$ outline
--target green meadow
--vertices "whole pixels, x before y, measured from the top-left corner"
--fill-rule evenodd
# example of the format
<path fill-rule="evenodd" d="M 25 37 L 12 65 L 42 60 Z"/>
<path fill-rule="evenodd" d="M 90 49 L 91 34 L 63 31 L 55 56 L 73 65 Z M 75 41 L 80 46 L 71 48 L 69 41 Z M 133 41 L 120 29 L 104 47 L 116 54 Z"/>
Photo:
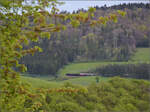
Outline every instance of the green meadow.
<path fill-rule="evenodd" d="M 45 80 L 38 78 L 27 77 L 23 76 L 24 77 L 21 77 L 23 82 L 28 83 L 33 87 L 36 88 L 47 88 L 45 89 L 51 88 L 55 88 L 63 86 L 65 83 L 71 83 L 77 85 L 87 86 L 92 83 L 96 83 L 96 76 L 92 76 L 80 77 L 73 78 L 65 80 L 58 81 L 56 80 L 50 80 L 52 81 Z M 99 82 L 106 81 L 110 78 L 100 77 L 99 75 Z M 49 77 L 49 79 L 52 79 L 52 77 Z"/>
<path fill-rule="evenodd" d="M 64 74 L 69 73 L 74 73 L 87 72 L 96 69 L 98 67 L 113 64 L 129 64 L 146 63 L 144 62 L 149 63 L 150 61 L 150 48 L 137 48 L 137 51 L 135 53 L 128 62 L 104 62 L 100 61 L 96 62 L 87 62 L 75 63 L 71 63 L 67 65 L 60 69 L 57 73 L 58 76 L 57 79 L 55 77 L 47 76 L 43 76 L 33 77 L 23 76 L 21 77 L 24 82 L 27 82 L 33 86 L 33 87 L 38 88 L 56 88 L 61 86 L 68 82 L 73 84 L 87 86 L 92 83 L 95 83 L 96 81 L 96 76 L 77 77 L 68 77 Z M 100 77 L 99 75 L 99 81 L 106 81 L 112 78 Z"/>
<path fill-rule="evenodd" d="M 147 61 L 146 62 L 149 61 L 150 61 L 150 48 L 137 48 L 137 50 L 133 56 L 131 58 L 132 61 L 145 61 L 143 62 Z"/>

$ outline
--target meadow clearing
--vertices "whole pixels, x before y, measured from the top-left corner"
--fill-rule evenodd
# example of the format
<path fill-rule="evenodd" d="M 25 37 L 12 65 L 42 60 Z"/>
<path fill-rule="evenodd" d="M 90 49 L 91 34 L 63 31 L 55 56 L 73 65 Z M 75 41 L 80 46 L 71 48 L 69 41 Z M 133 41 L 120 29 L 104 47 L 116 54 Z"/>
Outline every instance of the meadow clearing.
<path fill-rule="evenodd" d="M 145 63 L 149 63 L 150 61 L 150 48 L 137 48 L 137 51 L 135 53 L 128 62 L 105 62 L 101 61 L 95 62 L 91 62 L 71 63 L 65 66 L 57 72 L 58 75 L 57 80 L 55 77 L 49 76 L 42 76 L 30 77 L 25 75 L 21 77 L 23 81 L 28 83 L 34 87 L 37 88 L 55 88 L 60 87 L 66 83 L 68 82 L 74 84 L 80 85 L 87 86 L 92 83 L 95 83 L 96 81 L 96 76 L 77 77 L 68 77 L 64 75 L 67 73 L 74 73 L 87 72 L 97 68 L 98 67 L 113 64 L 130 64 Z M 108 81 L 110 78 L 98 76 L 100 82 L 104 81 Z"/>

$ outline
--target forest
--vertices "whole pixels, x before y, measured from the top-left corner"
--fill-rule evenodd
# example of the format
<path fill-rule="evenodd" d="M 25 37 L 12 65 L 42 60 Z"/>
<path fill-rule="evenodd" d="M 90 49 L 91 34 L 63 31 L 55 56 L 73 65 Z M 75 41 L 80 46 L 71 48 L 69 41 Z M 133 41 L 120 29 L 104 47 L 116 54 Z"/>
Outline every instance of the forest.
<path fill-rule="evenodd" d="M 30 46 L 38 45 L 43 49 L 43 53 L 36 53 L 34 56 L 30 55 L 27 56 L 22 59 L 22 63 L 23 63 L 27 66 L 29 75 L 30 74 L 56 75 L 57 71 L 65 65 L 72 62 L 80 62 L 99 61 L 103 60 L 108 61 L 128 61 L 135 52 L 136 48 L 143 47 L 149 47 L 150 39 L 149 41 L 150 34 L 150 30 L 149 26 L 150 20 L 150 8 L 149 4 L 142 4 L 144 3 L 139 4 L 135 3 L 136 4 L 125 4 L 109 7 L 100 7 L 96 6 L 95 18 L 98 18 L 100 16 L 104 16 L 110 13 L 117 11 L 118 9 L 125 11 L 127 15 L 118 19 L 117 23 L 109 22 L 107 26 L 103 25 L 99 25 L 92 28 L 87 25 L 89 24 L 84 24 L 77 28 L 69 28 L 64 31 L 58 32 L 60 33 L 55 33 L 51 34 L 51 39 L 43 39 L 38 42 L 40 43 L 33 43 L 35 42 L 30 43 Z M 60 23 L 62 21 L 57 19 L 56 22 Z M 78 13 L 84 9 L 72 13 Z M 68 12 L 60 12 L 61 15 Z M 55 21 L 53 17 L 50 21 Z M 66 23 L 63 21 L 64 25 Z M 32 17 L 31 20 L 32 22 Z"/>
<path fill-rule="evenodd" d="M 66 11 L 60 12 L 55 5 L 60 4 L 57 0 L 31 0 L 0 0 L 0 112 L 150 112 L 150 82 L 149 78 L 150 74 L 150 16 L 150 4 L 138 3 L 116 5 L 109 7 L 104 6 L 102 7 L 91 7 L 87 10 L 82 9 L 71 13 Z M 70 77 L 66 76 L 67 73 L 82 74 L 95 74 L 94 76 L 78 77 Z M 47 10 L 50 6 L 51 10 Z"/>

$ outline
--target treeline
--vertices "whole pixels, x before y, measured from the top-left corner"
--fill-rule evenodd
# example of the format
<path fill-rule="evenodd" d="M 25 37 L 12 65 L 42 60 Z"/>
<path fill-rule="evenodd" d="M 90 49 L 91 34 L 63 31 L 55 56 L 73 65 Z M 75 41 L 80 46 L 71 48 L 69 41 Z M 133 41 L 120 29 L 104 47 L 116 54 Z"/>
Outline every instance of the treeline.
<path fill-rule="evenodd" d="M 33 56 L 27 56 L 22 59 L 22 63 L 26 64 L 29 73 L 36 74 L 56 74 L 59 68 L 70 62 L 77 61 L 85 61 L 102 60 L 123 61 L 127 61 L 130 57 L 135 51 L 136 47 L 149 47 L 150 38 L 150 12 L 148 4 L 144 4 L 131 4 L 125 5 L 127 4 L 115 6 L 102 8 L 96 7 L 97 11 L 95 12 L 96 18 L 100 16 L 104 16 L 114 12 L 120 9 L 126 11 L 127 15 L 123 18 L 119 18 L 117 23 L 110 22 L 105 26 L 97 26 L 93 28 L 89 27 L 88 24 L 83 24 L 78 28 L 75 29 L 70 27 L 68 24 L 68 30 L 55 34 L 56 33 L 51 34 L 51 38 L 42 40 L 38 43 L 30 43 L 30 46 L 35 45 L 35 44 L 39 46 L 43 49 L 43 53 L 37 53 Z M 65 24 L 69 23 L 67 21 L 63 21 L 53 18 L 48 18 L 47 22 L 58 23 L 62 22 Z M 73 13 L 78 13 L 85 10 L 80 10 Z M 69 12 L 61 12 L 61 14 L 67 13 Z M 31 17 L 31 22 L 33 21 Z"/>
<path fill-rule="evenodd" d="M 150 64 L 142 63 L 144 64 L 121 64 L 123 65 L 116 64 L 108 65 L 101 67 L 98 68 L 94 71 L 92 71 L 98 75 L 106 77 L 111 77 L 115 76 L 126 77 L 132 78 L 143 79 L 150 80 Z"/>
<path fill-rule="evenodd" d="M 115 77 L 108 81 L 95 84 L 91 84 L 90 86 L 86 87 L 82 87 L 74 85 L 67 83 L 61 88 L 45 90 L 44 89 L 40 89 L 36 91 L 36 96 L 32 95 L 30 97 L 26 97 L 26 100 L 24 101 L 24 105 L 21 105 L 18 111 L 20 110 L 23 111 L 27 109 L 29 109 L 37 104 L 36 107 L 38 108 L 34 111 L 37 112 L 43 111 L 50 112 L 149 112 L 150 110 L 150 104 L 149 100 L 150 98 L 150 91 L 149 86 L 150 88 L 150 83 L 149 81 L 133 79 L 125 79 L 117 77 Z"/>

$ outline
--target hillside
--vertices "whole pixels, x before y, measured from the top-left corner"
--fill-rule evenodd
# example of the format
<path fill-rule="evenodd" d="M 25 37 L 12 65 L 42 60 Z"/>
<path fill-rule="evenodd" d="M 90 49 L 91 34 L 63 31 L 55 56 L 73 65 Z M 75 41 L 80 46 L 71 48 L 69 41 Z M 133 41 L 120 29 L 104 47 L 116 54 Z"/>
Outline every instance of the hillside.
<path fill-rule="evenodd" d="M 67 65 L 61 69 L 59 70 L 58 74 L 62 75 L 60 76 L 65 76 L 66 73 L 75 73 L 86 72 L 91 71 L 97 68 L 98 67 L 107 65 L 112 64 L 135 64 L 141 62 L 148 62 L 149 64 L 150 60 L 150 48 L 137 48 L 135 53 L 128 62 L 101 62 L 103 61 L 96 62 L 92 62 L 78 63 L 74 63 Z"/>
<path fill-rule="evenodd" d="M 0 0 L 0 112 L 150 112 L 150 63 L 149 54 L 150 20 L 150 7 L 149 3 L 130 4 L 126 5 L 124 4 L 116 6 L 108 7 L 105 6 L 101 8 L 95 7 L 96 8 L 91 7 L 86 11 L 82 9 L 72 13 L 72 14 L 65 12 L 59 12 L 57 6 L 63 4 L 55 0 L 18 0 Z"/>
<path fill-rule="evenodd" d="M 35 78 L 22 76 L 21 78 L 24 83 L 27 83 L 34 88 L 43 88 L 47 89 L 52 88 L 57 88 L 61 87 L 66 84 L 69 83 L 81 86 L 85 86 L 86 87 L 91 84 L 94 83 L 96 83 L 96 78 L 95 76 L 89 77 L 81 77 L 73 78 L 65 80 L 63 80 L 59 81 L 61 80 L 56 81 L 58 80 L 53 80 L 49 81 L 47 80 L 52 78 L 51 77 L 47 77 L 48 79 L 46 80 L 42 79 L 42 77 L 40 78 Z M 99 82 L 104 82 L 109 80 L 109 78 L 101 77 L 99 77 Z"/>
<path fill-rule="evenodd" d="M 138 4 L 124 4 L 110 7 L 106 7 L 100 8 L 96 7 L 96 10 L 94 19 L 98 19 L 100 17 L 106 17 L 112 13 L 116 13 L 118 9 L 126 12 L 126 15 L 123 17 L 118 17 L 118 20 L 108 22 L 108 24 L 104 25 L 97 25 L 91 28 L 89 24 L 81 24 L 79 28 L 69 28 L 64 31 L 57 33 L 52 33 L 50 39 L 41 39 L 39 43 L 30 43 L 29 47 L 36 45 L 40 46 L 44 51 L 41 53 L 37 53 L 33 56 L 29 55 L 23 58 L 21 62 L 27 66 L 29 74 L 50 75 L 55 76 L 59 69 L 70 63 L 77 62 L 90 62 L 88 61 L 94 62 L 98 60 L 101 61 L 129 61 L 130 57 L 135 53 L 136 48 L 149 47 L 149 43 L 150 21 L 149 17 L 150 13 L 150 9 L 149 4 Z M 69 21 L 62 21 L 58 19 L 57 24 L 61 23 L 68 24 Z M 78 14 L 83 13 L 79 11 L 87 12 L 84 10 L 79 10 L 73 14 Z M 56 21 L 52 18 L 46 18 L 53 23 Z M 61 12 L 61 14 L 65 14 L 68 12 Z M 33 20 L 31 17 L 31 21 Z M 96 65 L 98 64 L 93 64 Z M 84 65 L 87 66 L 89 65 Z M 84 72 L 84 67 L 83 70 Z"/>
<path fill-rule="evenodd" d="M 61 87 L 52 89 L 48 88 L 47 89 L 49 90 L 40 89 L 45 93 L 42 98 L 41 97 L 43 106 L 41 106 L 42 110 L 57 112 L 63 112 L 61 111 L 72 112 L 76 112 L 87 111 L 91 112 L 96 111 L 111 112 L 109 111 L 122 112 L 138 112 L 136 111 L 143 112 L 149 112 L 149 100 L 150 96 L 149 91 L 150 82 L 149 81 L 133 79 L 126 79 L 115 77 L 111 79 L 110 80 L 99 83 L 98 84 L 94 83 L 85 87 L 80 86 L 67 83 Z M 40 91 L 37 90 L 37 93 L 41 94 Z M 46 99 L 42 99 L 43 97 Z M 40 98 L 39 96 L 38 99 Z"/>
<path fill-rule="evenodd" d="M 139 61 L 144 62 L 142 61 L 146 62 L 150 61 L 150 48 L 137 48 L 136 52 L 131 58 L 132 61 Z"/>
<path fill-rule="evenodd" d="M 26 82 L 29 82 L 33 87 L 40 88 L 50 88 L 61 87 L 64 83 L 69 82 L 75 84 L 86 86 L 92 83 L 92 82 L 96 82 L 96 80 L 95 76 L 89 77 L 85 77 L 69 78 L 64 75 L 67 73 L 75 73 L 86 72 L 94 70 L 98 67 L 106 65 L 121 64 L 134 64 L 138 63 L 142 61 L 143 62 L 150 62 L 149 55 L 150 57 L 149 48 L 137 48 L 137 49 L 135 53 L 132 57 L 130 61 L 128 62 L 94 62 L 78 63 L 74 63 L 67 65 L 66 66 L 59 70 L 58 75 L 57 81 L 54 77 L 48 76 L 42 76 L 33 78 L 31 77 L 22 77 L 22 80 Z M 108 79 L 109 78 L 99 77 L 100 82 L 103 81 L 107 81 Z"/>

